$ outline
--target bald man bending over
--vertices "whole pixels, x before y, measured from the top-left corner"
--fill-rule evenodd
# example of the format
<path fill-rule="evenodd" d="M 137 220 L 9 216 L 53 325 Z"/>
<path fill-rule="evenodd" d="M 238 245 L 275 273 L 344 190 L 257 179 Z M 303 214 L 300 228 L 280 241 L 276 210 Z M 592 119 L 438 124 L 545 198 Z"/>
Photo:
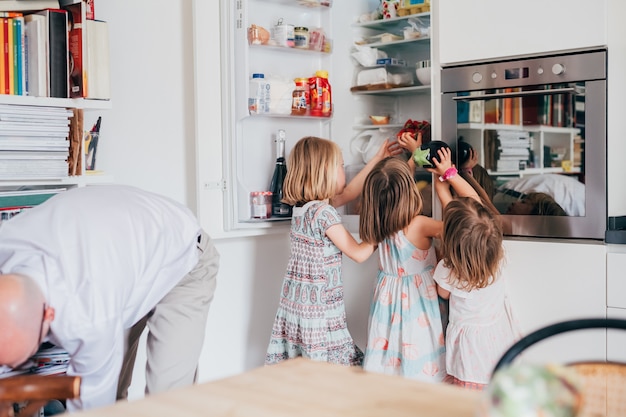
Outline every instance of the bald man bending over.
<path fill-rule="evenodd" d="M 45 340 L 66 350 L 71 355 L 67 374 L 82 376 L 81 399 L 68 401 L 69 411 L 107 405 L 127 396 L 139 337 L 146 326 L 149 330 L 147 344 L 146 394 L 191 384 L 197 380 L 197 365 L 204 338 L 207 315 L 215 290 L 219 256 L 209 237 L 203 232 L 193 214 L 184 206 L 167 198 L 128 186 L 104 185 L 78 188 L 64 192 L 0 225 L 0 365 L 16 367 L 28 360 Z"/>

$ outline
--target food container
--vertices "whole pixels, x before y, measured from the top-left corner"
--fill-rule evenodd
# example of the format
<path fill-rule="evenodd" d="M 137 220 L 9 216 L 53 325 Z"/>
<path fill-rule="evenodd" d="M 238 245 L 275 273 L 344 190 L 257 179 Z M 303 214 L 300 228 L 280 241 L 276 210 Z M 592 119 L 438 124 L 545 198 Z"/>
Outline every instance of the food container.
<path fill-rule="evenodd" d="M 295 41 L 294 45 L 296 48 L 307 49 L 309 48 L 309 29 L 306 27 L 295 27 L 294 32 L 294 37 Z"/>
<path fill-rule="evenodd" d="M 251 218 L 256 219 L 266 219 L 271 217 L 272 211 L 272 192 L 268 191 L 256 191 L 250 193 L 250 202 Z"/>

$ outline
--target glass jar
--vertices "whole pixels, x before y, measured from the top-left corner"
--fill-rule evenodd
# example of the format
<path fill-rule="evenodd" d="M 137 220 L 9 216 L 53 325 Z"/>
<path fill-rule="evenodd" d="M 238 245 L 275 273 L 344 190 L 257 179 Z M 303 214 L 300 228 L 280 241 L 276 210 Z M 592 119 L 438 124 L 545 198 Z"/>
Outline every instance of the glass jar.
<path fill-rule="evenodd" d="M 295 27 L 294 32 L 295 46 L 296 48 L 307 49 L 309 48 L 309 31 L 307 27 Z"/>
<path fill-rule="evenodd" d="M 256 191 L 250 193 L 250 201 L 251 217 L 255 219 L 266 219 L 271 217 L 272 211 L 272 192 L 268 191 Z"/>
<path fill-rule="evenodd" d="M 305 115 L 307 114 L 308 102 L 308 78 L 297 78 L 294 80 L 296 87 L 293 91 L 292 96 L 292 105 L 291 114 L 299 116 Z"/>

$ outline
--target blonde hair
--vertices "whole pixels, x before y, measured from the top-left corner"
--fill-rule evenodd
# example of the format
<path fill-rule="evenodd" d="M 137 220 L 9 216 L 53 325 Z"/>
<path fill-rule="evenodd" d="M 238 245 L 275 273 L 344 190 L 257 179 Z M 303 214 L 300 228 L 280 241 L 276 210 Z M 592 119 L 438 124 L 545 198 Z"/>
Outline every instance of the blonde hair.
<path fill-rule="evenodd" d="M 302 205 L 310 201 L 330 199 L 335 196 L 337 183 L 337 169 L 342 160 L 341 150 L 338 145 L 330 140 L 309 136 L 299 140 L 290 152 L 287 163 L 287 174 L 284 181 L 282 202 L 293 206 Z"/>
<path fill-rule="evenodd" d="M 366 178 L 362 194 L 359 224 L 359 230 L 360 238 L 365 242 L 374 244 L 382 241 L 408 226 L 415 217 L 421 212 L 423 203 L 421 195 L 418 189 L 408 164 L 397 157 L 387 157 L 376 164 Z"/>
<path fill-rule="evenodd" d="M 442 257 L 444 261 L 444 265 L 452 271 L 457 281 L 452 283 L 455 287 L 469 291 L 489 286 L 497 277 L 504 254 L 502 243 L 503 235 L 501 223 L 490 210 L 474 199 L 469 197 L 458 197 L 450 202 L 444 209 L 443 218 Z"/>

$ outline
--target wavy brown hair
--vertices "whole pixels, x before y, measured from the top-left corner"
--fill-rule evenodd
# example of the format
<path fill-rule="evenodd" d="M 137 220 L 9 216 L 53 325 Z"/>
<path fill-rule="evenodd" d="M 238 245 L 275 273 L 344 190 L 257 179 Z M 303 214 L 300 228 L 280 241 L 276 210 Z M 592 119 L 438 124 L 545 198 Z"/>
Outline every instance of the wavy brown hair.
<path fill-rule="evenodd" d="M 330 140 L 309 136 L 301 139 L 295 144 L 289 155 L 287 163 L 287 174 L 284 181 L 282 202 L 293 206 L 302 205 L 310 201 L 330 199 L 335 196 L 337 183 L 337 169 L 342 160 L 341 150 L 338 145 Z"/>
<path fill-rule="evenodd" d="M 457 197 L 446 206 L 443 212 L 443 233 L 441 250 L 445 266 L 451 270 L 457 281 L 452 283 L 455 287 L 469 291 L 480 288 L 484 288 L 491 284 L 497 277 L 504 254 L 502 242 L 503 236 L 501 223 L 490 210 L 474 199 L 469 197 Z"/>
<path fill-rule="evenodd" d="M 556 202 L 552 196 L 542 192 L 530 192 L 532 193 L 527 193 L 523 199 L 526 203 L 531 205 L 533 208 L 530 214 L 537 215 L 543 215 L 566 216 L 567 214 L 561 206 Z"/>
<path fill-rule="evenodd" d="M 362 194 L 359 224 L 359 233 L 362 240 L 369 243 L 375 244 L 380 242 L 408 226 L 416 215 L 420 214 L 423 205 L 421 195 L 418 190 L 409 167 L 406 162 L 397 157 L 388 157 L 377 163 L 366 177 Z"/>

